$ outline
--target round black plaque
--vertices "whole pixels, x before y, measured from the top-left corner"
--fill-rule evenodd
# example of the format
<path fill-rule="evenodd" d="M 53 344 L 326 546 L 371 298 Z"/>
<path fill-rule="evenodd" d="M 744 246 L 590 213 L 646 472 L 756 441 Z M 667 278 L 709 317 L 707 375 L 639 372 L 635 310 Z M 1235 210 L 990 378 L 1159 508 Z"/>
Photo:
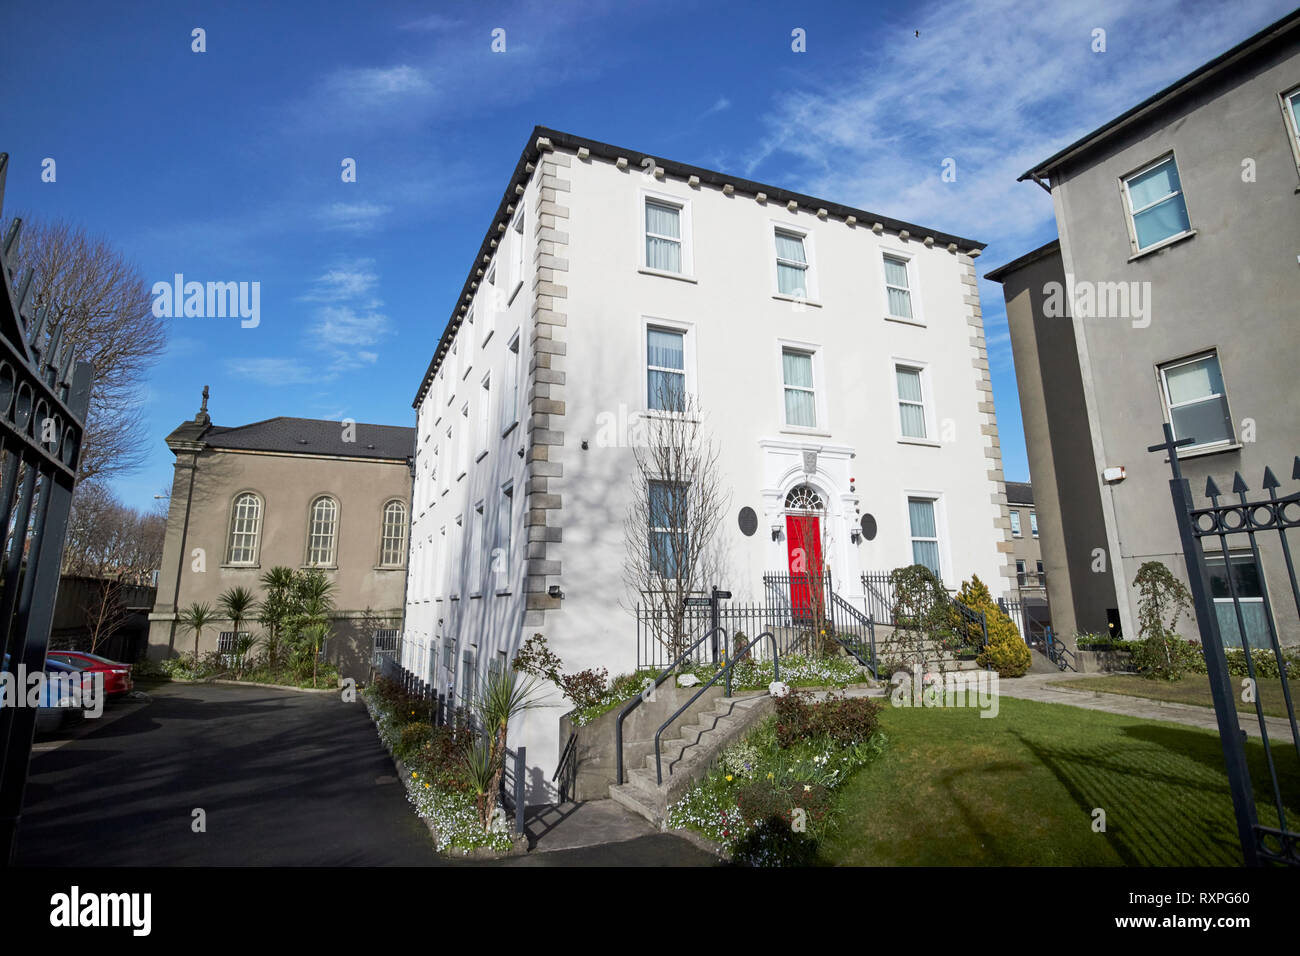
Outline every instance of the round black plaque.
<path fill-rule="evenodd" d="M 861 519 L 861 528 L 864 539 L 868 541 L 874 540 L 877 533 L 877 526 L 876 521 L 871 514 L 864 514 Z"/>
<path fill-rule="evenodd" d="M 739 513 L 738 518 L 739 527 L 742 533 L 746 536 L 751 536 L 757 531 L 757 516 L 754 510 L 749 507 L 742 507 Z"/>

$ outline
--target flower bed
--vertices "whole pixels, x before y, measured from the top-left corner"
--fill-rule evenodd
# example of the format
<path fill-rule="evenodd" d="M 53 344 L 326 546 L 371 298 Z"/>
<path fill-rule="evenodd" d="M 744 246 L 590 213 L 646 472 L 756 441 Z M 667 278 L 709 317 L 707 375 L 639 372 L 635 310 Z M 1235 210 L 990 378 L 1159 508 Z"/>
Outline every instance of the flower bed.
<path fill-rule="evenodd" d="M 794 654 L 780 658 L 781 681 L 793 687 L 845 687 L 871 680 L 871 674 L 850 657 L 813 657 Z M 640 693 L 662 670 L 645 669 L 614 678 L 598 702 L 573 710 L 569 715 L 575 726 L 584 726 Z M 748 657 L 739 662 L 733 671 L 732 690 L 766 690 L 775 677 L 771 660 L 758 660 Z M 720 668 L 711 663 L 694 663 L 683 668 L 678 675 L 692 674 L 705 684 Z"/>
<path fill-rule="evenodd" d="M 394 757 L 411 803 L 429 827 L 438 851 L 463 856 L 479 851 L 488 851 L 494 854 L 511 852 L 517 848 L 505 814 L 499 814 L 487 832 L 480 824 L 473 794 L 465 775 L 464 752 L 467 730 L 430 726 L 430 703 L 408 696 L 394 683 L 380 679 L 363 691 L 363 698 L 375 721 L 379 737 Z"/>
<path fill-rule="evenodd" d="M 757 866 L 801 865 L 814 861 L 818 844 L 835 824 L 834 791 L 857 770 L 875 759 L 887 742 L 878 725 L 879 704 L 870 699 L 833 696 L 815 703 L 804 693 L 795 691 L 777 700 L 777 713 L 743 740 L 722 753 L 716 767 L 668 810 L 669 827 L 691 829 L 722 845 L 735 862 Z"/>

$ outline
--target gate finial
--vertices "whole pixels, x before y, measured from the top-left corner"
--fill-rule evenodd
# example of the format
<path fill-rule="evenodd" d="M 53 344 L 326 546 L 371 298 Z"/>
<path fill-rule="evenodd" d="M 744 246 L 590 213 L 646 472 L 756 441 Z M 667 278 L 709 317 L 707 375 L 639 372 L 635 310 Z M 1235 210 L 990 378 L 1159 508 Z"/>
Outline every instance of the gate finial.
<path fill-rule="evenodd" d="M 1205 491 L 1205 495 L 1212 499 L 1216 499 L 1222 494 L 1211 476 L 1208 476 L 1207 479 Z"/>
<path fill-rule="evenodd" d="M 1296 456 L 1293 465 L 1292 480 L 1300 480 L 1300 456 Z"/>
<path fill-rule="evenodd" d="M 1246 493 L 1249 489 L 1239 472 L 1234 472 L 1234 480 L 1232 488 L 1233 493 L 1240 494 Z"/>
<path fill-rule="evenodd" d="M 1262 486 L 1266 490 L 1270 490 L 1280 487 L 1280 483 L 1272 472 L 1270 467 L 1266 465 Z"/>

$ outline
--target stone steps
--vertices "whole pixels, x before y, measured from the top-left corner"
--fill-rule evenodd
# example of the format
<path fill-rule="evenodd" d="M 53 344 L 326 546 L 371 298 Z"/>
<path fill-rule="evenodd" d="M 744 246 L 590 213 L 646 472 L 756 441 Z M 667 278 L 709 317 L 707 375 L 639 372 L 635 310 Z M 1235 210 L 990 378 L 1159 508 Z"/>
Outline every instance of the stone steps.
<path fill-rule="evenodd" d="M 671 739 L 661 739 L 660 755 L 662 763 L 663 783 L 659 783 L 653 749 L 644 759 L 644 766 L 630 768 L 625 784 L 611 786 L 609 792 L 612 799 L 658 826 L 664 826 L 668 808 L 695 782 L 706 774 L 720 752 L 751 729 L 757 722 L 773 710 L 773 698 L 764 694 L 745 697 L 721 698 L 710 708 L 699 713 L 693 722 L 680 727 L 677 736 Z"/>

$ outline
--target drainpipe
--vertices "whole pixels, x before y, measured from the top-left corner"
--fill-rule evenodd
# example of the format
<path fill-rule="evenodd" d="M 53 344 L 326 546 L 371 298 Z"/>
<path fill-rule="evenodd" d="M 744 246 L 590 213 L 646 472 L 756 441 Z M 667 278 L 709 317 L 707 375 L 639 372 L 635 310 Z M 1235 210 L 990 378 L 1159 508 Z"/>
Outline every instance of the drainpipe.
<path fill-rule="evenodd" d="M 174 653 L 175 634 L 179 609 L 178 605 L 180 585 L 186 554 L 188 527 L 190 517 L 195 478 L 199 456 L 196 450 L 193 455 L 186 498 L 185 514 L 179 551 L 178 564 L 173 599 L 173 616 L 170 627 L 169 636 L 169 654 Z"/>

